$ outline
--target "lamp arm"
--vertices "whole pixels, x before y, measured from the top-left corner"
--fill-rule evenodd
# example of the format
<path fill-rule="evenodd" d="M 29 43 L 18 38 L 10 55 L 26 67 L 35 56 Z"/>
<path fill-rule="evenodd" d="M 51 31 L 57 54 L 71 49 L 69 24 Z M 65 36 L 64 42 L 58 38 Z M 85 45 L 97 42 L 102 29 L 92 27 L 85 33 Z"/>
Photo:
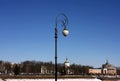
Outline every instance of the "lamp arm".
<path fill-rule="evenodd" d="M 56 20 L 56 29 L 58 26 L 58 20 L 59 16 L 63 16 L 64 18 L 62 21 L 61 19 L 62 25 L 66 30 L 66 28 L 68 24 L 68 20 L 67 16 L 63 13 L 61 13 L 57 15 Z"/>

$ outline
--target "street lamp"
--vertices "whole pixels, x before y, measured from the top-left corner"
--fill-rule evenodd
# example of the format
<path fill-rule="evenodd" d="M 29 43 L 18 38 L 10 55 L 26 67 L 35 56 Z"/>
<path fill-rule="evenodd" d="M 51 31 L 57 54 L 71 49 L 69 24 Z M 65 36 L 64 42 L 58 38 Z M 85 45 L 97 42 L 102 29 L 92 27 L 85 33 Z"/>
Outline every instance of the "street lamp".
<path fill-rule="evenodd" d="M 58 18 L 61 16 L 63 19 L 60 20 L 63 27 L 63 31 L 62 32 L 65 37 L 69 34 L 69 32 L 66 27 L 67 27 L 68 23 L 68 19 L 66 15 L 62 13 L 61 13 L 56 17 L 56 21 L 55 34 L 55 81 L 57 81 L 57 45 L 58 31 Z"/>

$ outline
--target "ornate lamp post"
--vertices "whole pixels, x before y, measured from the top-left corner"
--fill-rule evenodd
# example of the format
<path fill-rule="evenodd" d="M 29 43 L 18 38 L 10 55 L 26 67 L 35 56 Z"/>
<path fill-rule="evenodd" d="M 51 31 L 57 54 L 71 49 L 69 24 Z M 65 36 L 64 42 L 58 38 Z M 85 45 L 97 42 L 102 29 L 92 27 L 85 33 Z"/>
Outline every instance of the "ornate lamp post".
<path fill-rule="evenodd" d="M 63 27 L 63 31 L 62 32 L 65 37 L 69 34 L 69 32 L 66 27 L 67 27 L 68 23 L 68 19 L 66 15 L 62 13 L 60 14 L 56 17 L 56 21 L 55 34 L 55 81 L 57 81 L 57 45 L 58 31 L 58 17 L 63 16 L 62 18 L 63 18 L 61 21 L 61 23 Z"/>

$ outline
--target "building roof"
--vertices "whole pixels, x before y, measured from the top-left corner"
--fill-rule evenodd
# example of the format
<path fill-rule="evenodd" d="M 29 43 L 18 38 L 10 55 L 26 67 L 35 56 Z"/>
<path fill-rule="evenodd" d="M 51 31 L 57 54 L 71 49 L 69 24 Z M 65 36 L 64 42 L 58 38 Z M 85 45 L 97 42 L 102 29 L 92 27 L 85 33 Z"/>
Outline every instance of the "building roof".
<path fill-rule="evenodd" d="M 69 61 L 67 57 L 66 60 L 64 63 L 69 63 Z"/>
<path fill-rule="evenodd" d="M 103 63 L 103 68 L 106 68 L 111 69 L 115 68 L 113 65 L 108 62 L 108 59 L 104 65 Z"/>

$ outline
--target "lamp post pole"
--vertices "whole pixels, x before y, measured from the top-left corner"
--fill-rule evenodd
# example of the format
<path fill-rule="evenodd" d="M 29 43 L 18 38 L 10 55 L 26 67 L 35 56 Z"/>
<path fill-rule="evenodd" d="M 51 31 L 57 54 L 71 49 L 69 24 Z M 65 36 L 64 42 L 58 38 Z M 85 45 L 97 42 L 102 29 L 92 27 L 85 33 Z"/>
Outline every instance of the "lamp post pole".
<path fill-rule="evenodd" d="M 68 19 L 66 15 L 62 13 L 60 14 L 56 17 L 56 22 L 55 26 L 56 24 L 55 31 L 55 81 L 57 81 L 57 46 L 58 32 L 58 17 L 63 16 L 63 19 L 61 21 L 62 26 L 64 27 L 63 32 L 62 32 L 64 36 L 66 36 L 70 33 L 69 32 L 66 28 L 68 23 Z"/>

